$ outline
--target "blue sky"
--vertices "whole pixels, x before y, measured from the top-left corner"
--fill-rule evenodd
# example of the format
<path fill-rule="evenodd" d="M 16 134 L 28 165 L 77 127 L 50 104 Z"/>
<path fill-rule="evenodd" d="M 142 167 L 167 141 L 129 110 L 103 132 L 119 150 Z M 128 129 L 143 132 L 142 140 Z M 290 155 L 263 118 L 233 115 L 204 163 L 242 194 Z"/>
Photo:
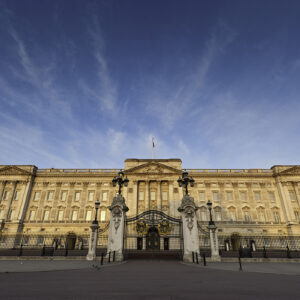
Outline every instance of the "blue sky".
<path fill-rule="evenodd" d="M 182 158 L 184 168 L 268 168 L 276 164 L 299 164 L 300 142 L 300 1 L 199 1 L 184 0 L 114 1 L 29 1 L 0 0 L 0 164 L 33 164 L 41 168 L 123 168 L 125 158 L 151 158 L 151 137 L 155 138 L 155 158 Z"/>

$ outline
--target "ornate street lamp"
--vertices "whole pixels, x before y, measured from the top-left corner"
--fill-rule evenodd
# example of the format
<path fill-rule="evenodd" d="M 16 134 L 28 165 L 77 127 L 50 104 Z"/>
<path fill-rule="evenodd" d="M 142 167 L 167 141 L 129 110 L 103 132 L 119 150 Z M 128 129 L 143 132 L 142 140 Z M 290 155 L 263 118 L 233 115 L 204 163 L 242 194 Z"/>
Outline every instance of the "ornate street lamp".
<path fill-rule="evenodd" d="M 118 173 L 118 177 L 113 178 L 112 182 L 114 187 L 118 184 L 119 186 L 118 194 L 121 195 L 121 191 L 123 184 L 126 188 L 128 185 L 129 180 L 128 180 L 127 175 L 125 179 L 124 177 L 124 173 L 125 172 L 121 171 Z"/>
<path fill-rule="evenodd" d="M 94 224 L 98 224 L 97 216 L 97 212 L 100 206 L 100 202 L 98 199 L 95 203 L 95 210 L 96 210 L 95 214 L 95 218 L 93 222 L 91 223 Z"/>
<path fill-rule="evenodd" d="M 215 225 L 215 224 L 212 218 L 212 202 L 209 200 L 208 199 L 207 205 L 209 210 L 210 218 L 209 225 Z"/>
<path fill-rule="evenodd" d="M 189 178 L 188 176 L 188 172 L 184 171 L 182 174 L 182 178 L 179 178 L 177 181 L 179 185 L 179 187 L 180 187 L 184 186 L 185 190 L 185 195 L 188 195 L 188 185 L 190 182 L 190 186 L 193 187 L 194 185 L 194 180 L 193 178 Z"/>

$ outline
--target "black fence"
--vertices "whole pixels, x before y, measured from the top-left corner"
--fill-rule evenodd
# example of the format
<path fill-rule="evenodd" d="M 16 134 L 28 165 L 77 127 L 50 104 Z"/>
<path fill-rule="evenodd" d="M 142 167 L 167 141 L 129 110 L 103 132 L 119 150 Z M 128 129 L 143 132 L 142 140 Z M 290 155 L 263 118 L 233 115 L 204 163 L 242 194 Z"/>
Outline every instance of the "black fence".
<path fill-rule="evenodd" d="M 300 258 L 300 236 L 256 236 L 252 235 L 246 236 L 242 236 L 235 234 L 229 236 L 223 236 L 219 235 L 218 239 L 220 254 L 223 257 L 232 257 L 267 258 Z M 206 256 L 210 256 L 210 240 L 208 234 L 204 234 L 199 236 L 200 246 L 200 250 L 203 255 L 203 252 Z"/>

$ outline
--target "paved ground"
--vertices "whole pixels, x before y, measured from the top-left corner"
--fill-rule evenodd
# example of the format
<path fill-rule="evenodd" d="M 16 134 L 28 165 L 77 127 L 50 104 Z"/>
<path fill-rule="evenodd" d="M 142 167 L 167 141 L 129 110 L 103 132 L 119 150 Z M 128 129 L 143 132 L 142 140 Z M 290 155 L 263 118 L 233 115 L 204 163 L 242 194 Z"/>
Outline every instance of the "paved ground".
<path fill-rule="evenodd" d="M 89 263 L 82 261 L 73 261 L 78 270 L 65 270 L 45 272 L 32 272 L 0 273 L 0 299 L 125 299 L 300 299 L 300 275 L 292 275 L 222 270 L 216 269 L 216 263 L 206 267 L 194 265 L 187 265 L 179 262 L 169 261 L 132 261 L 122 264 L 103 267 L 98 270 L 90 267 Z M 296 265 L 300 269 L 300 264 L 282 264 L 270 268 L 271 264 L 264 264 L 268 270 L 273 269 L 277 273 L 280 268 L 285 272 L 290 269 L 290 274 L 297 274 L 294 270 Z M 70 268 L 72 261 L 56 261 L 54 263 L 60 263 L 61 268 Z M 233 268 L 234 264 L 220 264 L 218 268 Z M 263 268 L 263 265 L 250 267 L 250 263 L 245 269 L 251 267 L 255 272 L 259 268 Z"/>

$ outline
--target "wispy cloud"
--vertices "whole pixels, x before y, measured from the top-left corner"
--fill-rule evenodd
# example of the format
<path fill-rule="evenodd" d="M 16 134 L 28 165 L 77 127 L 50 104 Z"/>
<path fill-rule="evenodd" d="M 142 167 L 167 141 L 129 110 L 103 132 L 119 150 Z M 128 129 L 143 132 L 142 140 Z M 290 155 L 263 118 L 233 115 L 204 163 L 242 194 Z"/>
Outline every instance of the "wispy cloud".
<path fill-rule="evenodd" d="M 148 113 L 158 118 L 167 129 L 171 130 L 174 126 L 176 121 L 179 121 L 188 111 L 192 113 L 201 98 L 201 90 L 204 86 L 206 82 L 207 76 L 213 64 L 218 58 L 218 56 L 224 52 L 226 48 L 234 39 L 236 35 L 236 32 L 224 23 L 220 21 L 216 28 L 212 32 L 210 37 L 205 44 L 205 50 L 199 62 L 194 63 L 195 67 L 191 70 L 185 70 L 181 77 L 181 82 L 176 86 L 170 83 L 168 79 L 159 77 L 159 79 L 155 81 L 151 87 L 151 90 L 147 90 L 146 94 L 147 108 Z"/>
<path fill-rule="evenodd" d="M 107 60 L 105 54 L 105 43 L 102 31 L 97 16 L 93 15 L 91 23 L 88 27 L 87 31 L 91 41 L 93 51 L 92 51 L 94 58 L 96 62 L 96 66 L 97 84 L 93 86 L 89 84 L 83 79 L 79 79 L 79 85 L 86 96 L 96 102 L 99 106 L 101 112 L 107 113 L 111 116 L 117 116 L 117 111 L 119 106 L 117 105 L 118 99 L 118 90 L 117 86 L 112 77 L 109 69 Z"/>

